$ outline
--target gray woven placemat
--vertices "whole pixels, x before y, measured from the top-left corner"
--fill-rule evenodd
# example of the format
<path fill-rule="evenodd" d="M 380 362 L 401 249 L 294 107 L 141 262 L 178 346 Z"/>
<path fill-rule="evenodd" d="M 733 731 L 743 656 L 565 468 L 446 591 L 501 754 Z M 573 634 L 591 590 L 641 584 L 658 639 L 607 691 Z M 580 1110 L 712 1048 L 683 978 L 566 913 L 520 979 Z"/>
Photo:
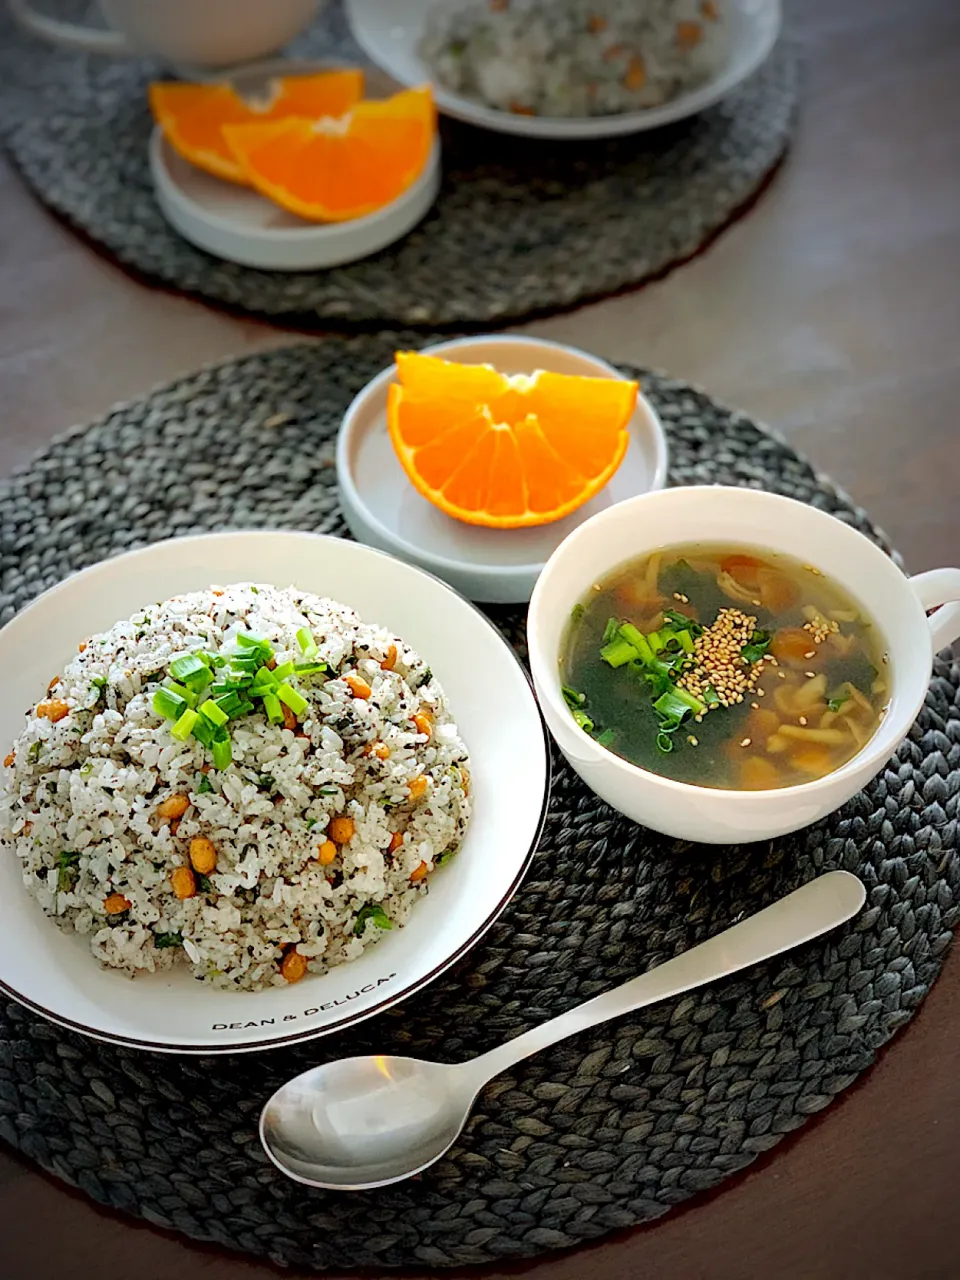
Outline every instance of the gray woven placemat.
<path fill-rule="evenodd" d="M 265 272 L 222 262 L 188 244 L 166 224 L 154 199 L 146 157 L 151 124 L 144 88 L 163 68 L 143 61 L 115 62 L 50 49 L 18 30 L 0 5 L 0 132 L 24 179 L 40 198 L 126 266 L 163 283 L 221 304 L 297 324 L 474 326 L 553 311 L 643 283 L 698 252 L 755 197 L 783 154 L 793 130 L 797 92 L 796 55 L 784 44 L 752 80 L 729 99 L 694 120 L 630 139 L 581 145 L 512 139 L 446 121 L 443 132 L 445 180 L 440 199 L 424 223 L 405 240 L 368 260 L 327 271 L 296 273 Z M 315 28 L 293 47 L 302 56 L 332 55 L 363 61 L 348 35 L 339 6 L 331 2 Z M 85 9 L 77 0 L 40 0 L 50 13 Z"/>
<path fill-rule="evenodd" d="M 640 829 L 599 802 L 567 768 L 559 767 L 547 825 L 527 880 L 499 922 L 459 965 L 402 1006 L 342 1034 L 272 1053 L 223 1059 L 166 1059 L 101 1045 L 55 1028 L 12 1004 L 0 1005 L 0 1134 L 33 1160 L 105 1204 L 181 1233 L 307 1270 L 441 1266 L 527 1257 L 650 1220 L 750 1164 L 848 1087 L 917 1008 L 935 978 L 960 915 L 956 809 L 960 790 L 960 665 L 938 660 L 925 709 L 896 757 L 872 785 L 831 818 L 792 837 L 744 847 L 691 847 Z M 343 534 L 333 466 L 335 428 L 351 395 L 388 360 L 394 342 L 386 336 L 291 347 L 196 374 L 60 439 L 0 488 L 0 617 L 4 618 L 69 571 L 133 545 L 196 529 L 281 525 Z M 867 908 L 850 926 L 773 962 L 561 1044 L 498 1078 L 483 1093 L 468 1129 L 449 1156 L 416 1181 L 367 1195 L 313 1193 L 283 1178 L 263 1156 L 256 1137 L 257 1109 L 281 1080 L 321 1060 L 375 1049 L 456 1061 L 474 1055 L 674 955 L 832 866 L 857 872 L 869 890 Z M 885 546 L 866 516 L 780 441 L 680 381 L 643 373 L 644 385 L 669 430 L 674 483 L 715 481 L 774 489 L 830 510 Z M 522 644 L 521 612 L 502 608 L 494 616 L 512 638 Z"/>

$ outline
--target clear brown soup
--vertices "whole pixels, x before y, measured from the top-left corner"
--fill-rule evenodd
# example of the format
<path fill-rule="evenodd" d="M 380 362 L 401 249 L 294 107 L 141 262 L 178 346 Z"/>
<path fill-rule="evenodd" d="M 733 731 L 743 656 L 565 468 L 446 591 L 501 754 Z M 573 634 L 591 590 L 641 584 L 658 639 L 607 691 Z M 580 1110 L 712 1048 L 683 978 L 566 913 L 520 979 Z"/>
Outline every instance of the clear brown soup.
<path fill-rule="evenodd" d="M 830 774 L 859 752 L 876 731 L 888 704 L 888 667 L 883 638 L 860 604 L 826 575 L 794 559 L 751 548 L 691 544 L 672 548 L 622 565 L 575 606 L 560 662 L 566 705 L 582 729 L 608 749 L 636 765 L 677 781 L 718 788 L 760 790 L 797 785 Z"/>

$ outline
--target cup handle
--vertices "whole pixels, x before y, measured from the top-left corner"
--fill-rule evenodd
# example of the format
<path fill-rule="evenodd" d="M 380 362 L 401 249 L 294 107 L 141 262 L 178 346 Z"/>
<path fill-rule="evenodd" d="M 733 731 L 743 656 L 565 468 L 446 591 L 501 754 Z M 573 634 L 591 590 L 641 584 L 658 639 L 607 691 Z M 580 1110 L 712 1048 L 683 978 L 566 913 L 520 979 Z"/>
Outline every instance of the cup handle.
<path fill-rule="evenodd" d="M 53 44 L 89 52 L 110 55 L 129 55 L 133 50 L 124 36 L 118 32 L 97 29 L 54 19 L 38 13 L 31 8 L 25 0 L 7 0 L 9 9 L 17 22 L 27 30 Z"/>
<path fill-rule="evenodd" d="M 937 652 L 949 646 L 960 637 L 960 568 L 941 568 L 915 575 L 908 580 L 924 609 L 935 610 L 928 619 L 932 636 L 933 652 Z"/>

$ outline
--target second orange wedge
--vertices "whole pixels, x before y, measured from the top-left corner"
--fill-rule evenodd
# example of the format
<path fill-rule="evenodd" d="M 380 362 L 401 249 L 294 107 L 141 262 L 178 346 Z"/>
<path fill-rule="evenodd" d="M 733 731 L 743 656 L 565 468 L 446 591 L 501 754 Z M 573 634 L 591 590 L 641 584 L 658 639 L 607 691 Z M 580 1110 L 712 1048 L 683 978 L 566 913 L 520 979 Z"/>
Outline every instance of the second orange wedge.
<path fill-rule="evenodd" d="M 295 118 L 225 127 L 223 133 L 249 184 L 287 210 L 314 221 L 345 221 L 365 216 L 397 199 L 423 172 L 433 147 L 436 123 L 430 88 L 405 90 L 388 99 L 359 101 L 341 120 Z"/>
<path fill-rule="evenodd" d="M 244 172 L 223 136 L 223 126 L 266 122 L 292 116 L 300 116 L 314 119 L 342 117 L 361 99 L 364 88 L 363 72 L 357 68 L 285 77 L 272 81 L 268 92 L 262 100 L 246 100 L 229 85 L 168 82 L 153 82 L 149 88 L 150 105 L 155 119 L 173 148 L 194 165 L 227 180 L 246 184 Z"/>
<path fill-rule="evenodd" d="M 541 525 L 560 519 L 581 507 L 606 485 L 622 462 L 629 442 L 628 425 L 636 407 L 639 386 L 634 382 L 542 372 L 507 377 L 489 366 L 460 364 L 405 351 L 396 355 L 398 381 L 389 388 L 387 424 L 393 446 L 410 482 L 426 499 L 455 520 L 502 529 Z"/>

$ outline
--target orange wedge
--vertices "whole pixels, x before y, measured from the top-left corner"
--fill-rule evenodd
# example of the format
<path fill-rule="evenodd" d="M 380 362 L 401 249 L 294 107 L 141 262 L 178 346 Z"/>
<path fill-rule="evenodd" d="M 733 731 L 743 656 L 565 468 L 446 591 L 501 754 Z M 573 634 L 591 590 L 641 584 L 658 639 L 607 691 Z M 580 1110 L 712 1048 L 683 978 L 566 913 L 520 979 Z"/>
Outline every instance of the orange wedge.
<path fill-rule="evenodd" d="M 546 524 L 572 513 L 596 495 L 617 471 L 629 443 L 628 425 L 636 407 L 639 386 L 635 382 L 538 372 L 532 375 L 503 376 L 490 366 L 458 364 L 418 353 L 402 352 L 395 355 L 398 381 L 389 388 L 387 422 L 392 444 L 409 480 L 423 497 L 451 517 L 467 523 L 497 528 L 516 528 Z"/>
<path fill-rule="evenodd" d="M 243 169 L 223 138 L 223 126 L 269 121 L 291 116 L 340 118 L 361 99 L 364 88 L 363 72 L 358 68 L 281 78 L 272 81 L 264 99 L 247 101 L 227 84 L 198 84 L 171 82 L 154 82 L 148 87 L 152 113 L 173 148 L 194 165 L 227 180 L 246 185 Z"/>
<path fill-rule="evenodd" d="M 344 221 L 368 215 L 399 197 L 422 173 L 433 145 L 437 120 L 429 87 L 403 91 L 386 100 L 358 102 L 341 120 L 292 118 L 272 122 L 229 125 L 222 131 L 232 153 L 250 185 L 290 212 L 314 221 Z"/>

